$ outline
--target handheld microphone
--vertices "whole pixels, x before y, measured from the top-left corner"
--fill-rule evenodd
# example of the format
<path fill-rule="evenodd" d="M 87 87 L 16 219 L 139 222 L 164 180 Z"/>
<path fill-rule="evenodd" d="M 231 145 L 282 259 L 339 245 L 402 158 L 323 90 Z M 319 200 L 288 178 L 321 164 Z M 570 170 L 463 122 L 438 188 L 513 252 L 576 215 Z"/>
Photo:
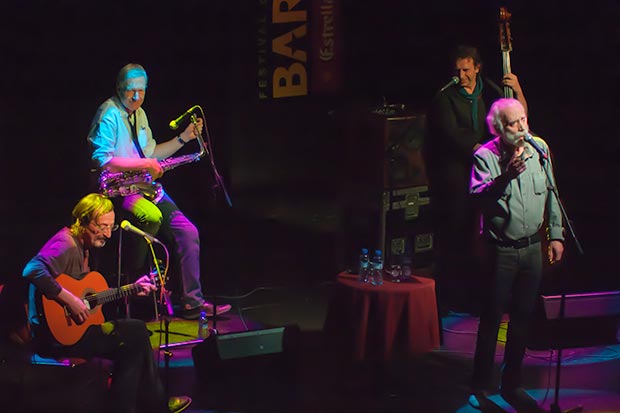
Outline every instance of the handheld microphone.
<path fill-rule="evenodd" d="M 170 129 L 175 130 L 179 127 L 179 124 L 185 120 L 189 115 L 191 115 L 196 108 L 199 108 L 199 105 L 194 105 L 184 113 L 175 119 L 171 121 L 170 121 L 169 125 Z"/>
<path fill-rule="evenodd" d="M 529 132 L 525 134 L 524 138 L 525 142 L 529 143 L 539 154 L 542 158 L 546 160 L 548 159 L 548 155 L 544 151 L 536 142 L 533 138 L 532 135 L 531 136 Z"/>
<path fill-rule="evenodd" d="M 125 220 L 123 220 L 120 225 L 121 229 L 136 234 L 145 238 L 151 242 L 155 242 L 161 244 L 161 242 L 156 238 L 152 235 L 147 233 L 140 229 L 132 225 L 129 221 Z"/>
<path fill-rule="evenodd" d="M 439 92 L 443 92 L 444 91 L 450 87 L 459 83 L 460 82 L 460 78 L 456 76 L 453 76 L 449 82 L 441 88 Z"/>

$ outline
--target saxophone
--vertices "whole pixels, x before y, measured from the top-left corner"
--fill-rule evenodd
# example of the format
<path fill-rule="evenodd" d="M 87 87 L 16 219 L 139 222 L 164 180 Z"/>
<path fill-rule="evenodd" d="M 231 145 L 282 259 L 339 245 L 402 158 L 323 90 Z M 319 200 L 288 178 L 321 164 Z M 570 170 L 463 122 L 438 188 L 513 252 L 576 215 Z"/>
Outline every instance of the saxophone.
<path fill-rule="evenodd" d="M 113 172 L 108 169 L 104 169 L 99 176 L 99 192 L 110 198 L 121 196 L 122 197 L 139 193 L 152 202 L 156 204 L 160 201 L 164 194 L 162 186 L 160 183 L 154 181 L 150 173 L 144 170 L 138 171 L 129 171 Z M 196 153 L 162 159 L 159 163 L 164 172 L 171 170 L 179 166 L 199 161 L 204 155 L 208 153 L 207 147 L 199 131 L 196 138 L 200 147 L 200 151 Z M 192 121 L 196 122 L 193 116 Z"/>

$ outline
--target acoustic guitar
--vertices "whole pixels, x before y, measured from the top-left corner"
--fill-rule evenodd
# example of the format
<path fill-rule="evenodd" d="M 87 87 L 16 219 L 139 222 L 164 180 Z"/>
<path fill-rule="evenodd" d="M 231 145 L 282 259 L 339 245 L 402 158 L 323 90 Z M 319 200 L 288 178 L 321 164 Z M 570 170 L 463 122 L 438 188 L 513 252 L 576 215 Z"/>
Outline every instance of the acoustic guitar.
<path fill-rule="evenodd" d="M 90 316 L 82 323 L 77 323 L 73 318 L 68 307 L 54 300 L 48 299 L 44 296 L 41 297 L 42 305 L 42 311 L 51 334 L 60 344 L 67 346 L 77 343 L 83 335 L 89 326 L 103 324 L 105 320 L 101 306 L 106 303 L 140 293 L 142 289 L 140 285 L 136 283 L 129 284 L 116 288 L 109 288 L 105 278 L 99 273 L 94 271 L 87 274 L 79 280 L 65 274 L 59 275 L 55 280 L 64 288 L 76 296 L 81 298 L 90 310 Z M 156 276 L 153 282 L 157 282 Z"/>

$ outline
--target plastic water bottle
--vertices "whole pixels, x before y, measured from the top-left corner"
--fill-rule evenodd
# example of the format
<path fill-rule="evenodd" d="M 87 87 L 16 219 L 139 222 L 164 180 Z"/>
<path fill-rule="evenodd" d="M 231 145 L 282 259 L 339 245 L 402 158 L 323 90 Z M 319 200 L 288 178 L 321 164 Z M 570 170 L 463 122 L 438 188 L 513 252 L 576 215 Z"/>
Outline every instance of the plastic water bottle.
<path fill-rule="evenodd" d="M 359 281 L 365 283 L 369 282 L 370 263 L 369 262 L 369 253 L 367 248 L 362 248 L 361 253 L 359 259 L 359 267 L 358 271 Z"/>
<path fill-rule="evenodd" d="M 198 338 L 201 339 L 205 339 L 207 338 L 209 334 L 208 325 L 208 321 L 206 311 L 201 311 L 198 321 Z"/>
<path fill-rule="evenodd" d="M 372 259 L 371 264 L 371 283 L 374 285 L 383 285 L 383 259 L 381 250 L 375 250 L 375 254 Z"/>

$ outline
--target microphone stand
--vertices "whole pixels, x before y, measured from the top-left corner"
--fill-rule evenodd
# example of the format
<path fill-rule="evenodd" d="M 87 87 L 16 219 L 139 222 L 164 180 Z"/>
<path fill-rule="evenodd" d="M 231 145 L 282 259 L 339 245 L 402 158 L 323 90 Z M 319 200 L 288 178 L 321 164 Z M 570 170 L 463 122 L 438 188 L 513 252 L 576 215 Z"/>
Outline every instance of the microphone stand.
<path fill-rule="evenodd" d="M 584 252 L 577 238 L 558 193 L 557 188 L 553 183 L 549 169 L 548 171 L 549 161 L 547 163 L 539 151 L 539 159 L 542 167 L 545 172 L 549 186 L 558 203 L 565 223 L 571 238 L 574 242 L 579 256 L 583 256 Z M 562 410 L 559 405 L 559 398 L 562 352 L 562 347 L 558 345 L 557 354 L 556 368 L 555 389 L 554 400 L 550 407 L 550 413 L 577 413 L 583 411 L 583 406 L 579 405 L 566 410 Z M 564 319 L 565 311 L 566 294 L 562 291 L 560 299 L 560 305 L 558 319 L 560 322 Z"/>
<path fill-rule="evenodd" d="M 172 306 L 169 300 L 168 292 L 165 287 L 165 281 L 160 270 L 159 263 L 153 248 L 151 239 L 147 237 L 143 237 L 146 241 L 150 249 L 160 288 L 160 301 L 156 299 L 155 294 L 153 294 L 155 317 L 159 320 L 164 322 L 164 337 L 165 341 L 164 348 L 164 386 L 167 394 L 169 394 L 169 371 L 170 359 L 173 355 L 169 348 L 169 327 L 171 319 L 173 315 Z M 167 248 L 162 243 L 158 242 L 165 249 Z"/>
<path fill-rule="evenodd" d="M 232 202 L 225 185 L 222 177 L 218 171 L 215 162 L 213 154 L 213 150 L 211 146 L 211 140 L 206 120 L 206 117 L 202 108 L 203 107 L 197 106 L 200 110 L 202 117 L 204 121 L 204 126 L 206 134 L 206 142 L 204 142 L 202 138 L 199 130 L 197 130 L 199 137 L 198 142 L 206 146 L 204 148 L 208 156 L 214 174 L 215 184 L 213 188 L 219 187 L 222 191 L 225 197 L 228 206 L 232 208 Z M 192 117 L 191 121 L 196 125 L 196 118 Z"/>
<path fill-rule="evenodd" d="M 122 240 L 123 234 L 122 236 L 122 231 L 119 231 L 119 237 L 117 255 L 118 253 L 117 266 L 117 288 L 120 289 L 122 284 Z M 125 318 L 130 318 L 129 296 L 124 296 L 123 300 L 125 308 Z M 119 309 L 117 305 L 117 312 L 118 314 Z"/>

